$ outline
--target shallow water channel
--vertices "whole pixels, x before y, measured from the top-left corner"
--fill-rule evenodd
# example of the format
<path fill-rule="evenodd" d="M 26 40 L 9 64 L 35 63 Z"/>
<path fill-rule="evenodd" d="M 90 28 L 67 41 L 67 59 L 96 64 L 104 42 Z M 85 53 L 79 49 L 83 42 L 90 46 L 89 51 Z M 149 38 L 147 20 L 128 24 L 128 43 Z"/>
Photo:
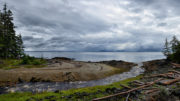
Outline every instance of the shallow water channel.
<path fill-rule="evenodd" d="M 29 83 L 25 83 L 17 84 L 16 86 L 12 87 L 6 87 L 4 88 L 4 92 L 38 92 L 51 91 L 62 90 L 66 90 L 74 88 L 91 87 L 91 86 L 102 85 L 111 84 L 111 83 L 120 81 L 128 78 L 135 77 L 143 73 L 144 71 L 144 69 L 140 67 L 144 64 L 140 63 L 138 63 L 138 65 L 133 67 L 132 68 L 130 71 L 119 74 L 114 75 L 103 79 L 88 81 L 84 81 L 68 82 L 45 82 Z"/>

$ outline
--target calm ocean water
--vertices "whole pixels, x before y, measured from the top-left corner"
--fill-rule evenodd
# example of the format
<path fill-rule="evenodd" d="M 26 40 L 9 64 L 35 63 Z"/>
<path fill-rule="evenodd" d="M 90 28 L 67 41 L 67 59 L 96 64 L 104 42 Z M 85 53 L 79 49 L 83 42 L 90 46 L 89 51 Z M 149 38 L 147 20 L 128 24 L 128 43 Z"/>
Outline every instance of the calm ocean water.
<path fill-rule="evenodd" d="M 161 59 L 165 58 L 163 54 L 160 52 L 27 52 L 25 53 L 31 55 L 29 56 L 41 57 L 48 58 L 59 57 L 63 57 L 74 58 L 75 60 L 84 61 L 96 61 L 113 60 L 122 60 L 130 62 L 139 62 L 152 60 L 157 59 Z"/>

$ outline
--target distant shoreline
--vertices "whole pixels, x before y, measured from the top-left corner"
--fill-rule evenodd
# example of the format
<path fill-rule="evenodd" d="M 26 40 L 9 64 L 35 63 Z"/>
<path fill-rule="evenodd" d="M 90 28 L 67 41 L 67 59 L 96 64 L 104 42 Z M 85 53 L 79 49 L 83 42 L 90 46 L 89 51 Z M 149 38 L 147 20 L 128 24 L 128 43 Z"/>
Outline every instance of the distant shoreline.
<path fill-rule="evenodd" d="M 24 51 L 27 52 L 162 52 L 160 51 Z"/>

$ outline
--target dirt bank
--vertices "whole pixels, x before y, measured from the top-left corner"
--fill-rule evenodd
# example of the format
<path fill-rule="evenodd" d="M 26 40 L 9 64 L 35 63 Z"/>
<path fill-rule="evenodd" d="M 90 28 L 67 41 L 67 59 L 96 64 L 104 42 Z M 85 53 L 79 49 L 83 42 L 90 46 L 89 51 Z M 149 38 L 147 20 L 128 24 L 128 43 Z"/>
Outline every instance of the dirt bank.
<path fill-rule="evenodd" d="M 116 64 L 116 65 L 112 65 L 111 62 L 86 62 L 76 61 L 66 58 L 55 58 L 48 60 L 47 66 L 42 68 L 20 68 L 8 70 L 4 70 L 0 69 L 0 85 L 12 85 L 16 83 L 27 82 L 60 82 L 79 81 L 83 81 L 99 79 L 104 78 L 108 76 L 126 71 L 128 71 L 131 67 L 135 65 L 134 63 L 130 63 L 121 61 L 113 61 L 114 64 Z"/>

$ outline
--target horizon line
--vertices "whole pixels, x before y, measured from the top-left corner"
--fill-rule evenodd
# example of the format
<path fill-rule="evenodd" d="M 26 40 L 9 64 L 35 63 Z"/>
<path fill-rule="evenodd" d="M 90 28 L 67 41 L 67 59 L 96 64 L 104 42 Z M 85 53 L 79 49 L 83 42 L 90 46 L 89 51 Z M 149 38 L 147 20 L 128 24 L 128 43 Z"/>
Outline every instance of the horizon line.
<path fill-rule="evenodd" d="M 163 52 L 161 51 L 23 51 L 26 52 Z"/>

